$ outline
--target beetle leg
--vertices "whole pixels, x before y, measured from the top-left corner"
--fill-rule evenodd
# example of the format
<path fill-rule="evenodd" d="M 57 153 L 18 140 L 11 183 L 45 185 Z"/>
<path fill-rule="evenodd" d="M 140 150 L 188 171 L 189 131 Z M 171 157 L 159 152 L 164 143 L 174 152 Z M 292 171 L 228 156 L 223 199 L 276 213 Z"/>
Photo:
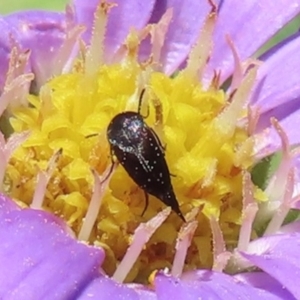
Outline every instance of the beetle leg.
<path fill-rule="evenodd" d="M 161 150 L 163 153 L 164 155 L 166 150 L 167 145 L 166 144 L 163 146 L 159 138 L 154 129 L 150 128 L 151 131 L 155 137 Z M 170 172 L 170 176 L 175 177 L 176 177 L 176 175 L 171 173 Z"/>
<path fill-rule="evenodd" d="M 101 184 L 105 182 L 110 176 L 113 171 L 113 170 L 115 166 L 116 162 L 114 162 L 112 161 L 110 169 L 108 173 L 102 181 L 100 182 Z"/>
<path fill-rule="evenodd" d="M 143 211 L 141 215 L 142 216 L 143 216 L 147 209 L 149 202 L 149 196 L 146 191 L 144 191 L 145 199 L 145 206 Z"/>
<path fill-rule="evenodd" d="M 165 153 L 166 149 L 166 145 L 163 146 L 158 136 L 155 131 L 155 130 L 150 127 L 149 129 L 150 129 L 154 136 L 162 152 Z"/>
<path fill-rule="evenodd" d="M 103 183 L 108 179 L 112 172 L 115 166 L 115 164 L 116 164 L 118 163 L 114 161 L 113 158 L 114 156 L 113 151 L 114 150 L 110 149 L 111 162 L 111 166 L 109 171 L 107 175 L 106 174 L 105 178 L 100 182 Z"/>

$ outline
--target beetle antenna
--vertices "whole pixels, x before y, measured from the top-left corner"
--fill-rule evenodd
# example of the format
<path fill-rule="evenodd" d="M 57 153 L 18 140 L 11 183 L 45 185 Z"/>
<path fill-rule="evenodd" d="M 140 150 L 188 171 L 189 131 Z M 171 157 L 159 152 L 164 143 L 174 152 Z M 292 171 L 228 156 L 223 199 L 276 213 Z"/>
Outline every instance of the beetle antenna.
<path fill-rule="evenodd" d="M 141 215 L 143 218 L 145 211 L 146 213 L 147 207 L 148 209 L 149 200 L 149 196 L 147 192 L 145 191 L 144 190 L 145 200 L 145 206 Z"/>
<path fill-rule="evenodd" d="M 85 136 L 85 138 L 89 138 L 94 137 L 99 135 L 99 133 L 94 133 L 96 134 L 92 134 Z"/>
<path fill-rule="evenodd" d="M 139 99 L 138 108 L 138 114 L 140 114 L 141 110 L 142 102 L 145 91 L 145 87 L 141 92 Z"/>

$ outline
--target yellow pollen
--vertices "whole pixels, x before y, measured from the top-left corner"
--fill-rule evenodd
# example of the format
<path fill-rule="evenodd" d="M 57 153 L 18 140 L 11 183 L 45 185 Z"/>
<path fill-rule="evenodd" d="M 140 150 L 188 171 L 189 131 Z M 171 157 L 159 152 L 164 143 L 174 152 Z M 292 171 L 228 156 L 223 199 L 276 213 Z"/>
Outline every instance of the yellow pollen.
<path fill-rule="evenodd" d="M 109 123 L 115 115 L 129 109 L 137 109 L 140 89 L 146 88 L 147 102 L 149 106 L 149 115 L 144 121 L 156 130 L 166 151 L 166 159 L 171 173 L 175 175 L 171 180 L 182 212 L 185 216 L 195 208 L 199 208 L 198 224 L 185 261 L 185 270 L 212 266 L 213 261 L 210 219 L 218 220 L 226 243 L 230 248 L 236 245 L 241 220 L 243 175 L 243 170 L 250 167 L 253 142 L 247 133 L 247 128 L 237 127 L 238 118 L 242 116 L 244 98 L 255 76 L 255 70 L 249 72 L 229 104 L 224 91 L 214 89 L 204 90 L 200 83 L 195 82 L 195 77 L 185 70 L 172 78 L 137 63 L 134 56 L 136 42 L 134 32 L 128 40 L 128 59 L 119 64 L 92 66 L 92 61 L 88 61 L 88 68 L 97 71 L 89 72 L 83 68 L 74 68 L 72 73 L 56 77 L 42 87 L 39 96 L 29 96 L 30 107 L 16 107 L 10 120 L 15 132 L 31 131 L 31 135 L 13 155 L 9 163 L 6 174 L 10 196 L 30 206 L 35 192 L 37 177 L 40 171 L 46 170 L 52 155 L 62 148 L 62 153 L 53 168 L 43 203 L 43 209 L 50 211 L 64 219 L 78 236 L 92 197 L 94 186 L 94 179 L 91 168 L 101 175 L 111 163 L 109 144 L 106 138 L 106 130 Z M 133 181 L 122 167 L 118 166 L 112 177 L 101 203 L 101 208 L 90 236 L 88 243 L 101 246 L 106 252 L 106 259 L 103 268 L 111 276 L 114 272 L 116 267 L 123 257 L 130 243 L 134 231 L 140 223 L 149 220 L 166 206 L 155 197 L 149 196 L 149 206 L 144 216 L 141 216 L 145 203 L 144 193 Z M 183 222 L 173 211 L 146 245 L 126 281 L 145 281 L 154 270 L 170 267 L 173 262 L 177 233 Z M 189 64 L 195 65 L 190 59 Z"/>

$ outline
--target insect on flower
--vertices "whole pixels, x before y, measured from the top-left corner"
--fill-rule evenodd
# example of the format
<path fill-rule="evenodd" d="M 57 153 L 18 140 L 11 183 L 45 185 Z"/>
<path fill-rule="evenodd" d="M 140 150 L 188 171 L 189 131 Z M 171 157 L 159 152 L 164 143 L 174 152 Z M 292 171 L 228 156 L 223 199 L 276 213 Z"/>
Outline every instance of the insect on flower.
<path fill-rule="evenodd" d="M 107 136 L 111 149 L 112 157 L 115 156 L 128 174 L 140 188 L 144 189 L 146 203 L 142 216 L 148 207 L 148 194 L 155 196 L 168 206 L 185 222 L 185 219 L 181 211 L 173 189 L 170 177 L 170 172 L 165 158 L 164 149 L 156 133 L 145 123 L 144 118 L 140 113 L 142 100 L 145 90 L 143 90 L 140 96 L 138 107 L 138 112 L 128 111 L 123 112 L 115 116 L 111 121 L 107 129 Z"/>

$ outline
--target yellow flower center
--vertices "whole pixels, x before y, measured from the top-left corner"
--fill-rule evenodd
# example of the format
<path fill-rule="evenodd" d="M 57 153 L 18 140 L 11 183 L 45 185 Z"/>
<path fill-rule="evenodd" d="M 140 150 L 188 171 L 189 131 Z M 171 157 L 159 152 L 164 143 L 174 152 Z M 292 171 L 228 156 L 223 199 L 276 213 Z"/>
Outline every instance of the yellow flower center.
<path fill-rule="evenodd" d="M 57 150 L 64 149 L 47 188 L 43 208 L 50 211 L 63 218 L 77 235 L 82 225 L 82 220 L 85 216 L 93 190 L 92 167 L 101 175 L 111 162 L 109 147 L 106 137 L 106 129 L 112 117 L 125 110 L 129 99 L 134 95 L 138 78 L 143 70 L 129 64 L 125 65 L 102 66 L 95 76 L 91 77 L 79 72 L 56 77 L 43 88 L 39 97 L 31 96 L 30 102 L 33 106 L 16 110 L 11 120 L 15 133 L 30 129 L 32 135 L 14 154 L 7 171 L 9 178 L 13 181 L 10 192 L 11 196 L 27 204 L 31 203 L 35 189 L 38 170 L 46 168 L 51 157 Z M 211 244 L 211 233 L 208 218 L 212 213 L 219 219 L 224 236 L 230 246 L 235 246 L 241 214 L 242 186 L 242 176 L 241 171 L 245 166 L 236 164 L 236 151 L 248 137 L 243 129 L 236 128 L 234 134 L 227 139 L 215 130 L 214 123 L 227 104 L 223 91 L 204 91 L 199 84 L 195 84 L 182 73 L 172 79 L 161 73 L 152 72 L 148 88 L 161 103 L 163 114 L 162 130 L 156 130 L 166 148 L 166 159 L 171 173 L 175 175 L 171 180 L 182 211 L 185 215 L 194 207 L 204 206 L 198 218 L 199 225 L 194 237 L 186 262 L 187 268 L 208 267 L 212 265 Z M 144 193 L 131 179 L 120 165 L 113 176 L 105 195 L 104 200 L 89 242 L 103 246 L 107 254 L 105 269 L 108 273 L 112 272 L 128 247 L 132 233 L 139 223 L 152 217 L 165 206 L 159 200 L 151 196 L 149 200 L 150 204 L 144 216 L 140 217 L 144 206 Z M 165 267 L 172 262 L 175 239 L 182 221 L 173 213 L 152 238 L 143 252 L 131 275 L 130 280 L 147 276 L 152 270 Z M 144 121 L 155 129 L 155 112 L 150 103 L 150 116 Z M 99 133 L 98 137 L 86 138 L 93 133 Z M 137 109 L 137 97 L 133 108 Z"/>
<path fill-rule="evenodd" d="M 146 114 L 148 105 L 150 110 L 145 122 L 155 130 L 166 150 L 166 158 L 172 177 L 172 183 L 181 210 L 185 216 L 195 207 L 199 207 L 200 211 L 197 217 L 198 225 L 185 262 L 185 269 L 212 267 L 212 240 L 209 219 L 212 215 L 218 220 L 229 249 L 236 245 L 240 225 L 242 204 L 242 171 L 251 165 L 252 144 L 245 129 L 241 126 L 236 126 L 237 118 L 245 115 L 241 103 L 234 110 L 234 114 L 227 112 L 235 102 L 228 102 L 228 96 L 221 90 L 211 87 L 205 90 L 190 73 L 184 70 L 172 78 L 137 63 L 132 57 L 129 50 L 129 59 L 121 64 L 101 65 L 96 72 L 89 73 L 78 65 L 72 73 L 56 77 L 42 87 L 39 96 L 30 96 L 29 101 L 31 105 L 14 110 L 11 123 L 15 132 L 30 130 L 31 134 L 27 141 L 14 153 L 7 168 L 8 188 L 11 197 L 27 205 L 31 204 L 36 187 L 38 172 L 48 167 L 49 161 L 55 152 L 62 148 L 62 153 L 56 164 L 46 190 L 43 208 L 64 219 L 77 236 L 85 217 L 93 191 L 94 183 L 91 169 L 95 170 L 101 175 L 111 163 L 110 149 L 106 136 L 106 130 L 109 123 L 116 114 L 129 110 L 137 111 L 139 95 L 142 88 L 146 89 L 142 112 Z M 103 247 L 106 252 L 106 258 L 103 268 L 108 274 L 112 274 L 130 244 L 133 232 L 138 225 L 154 216 L 166 206 L 153 196 L 149 196 L 149 206 L 145 214 L 141 216 L 145 203 L 144 193 L 128 175 L 122 166 L 118 166 L 111 179 L 102 202 L 101 208 L 88 243 Z M 178 231 L 183 221 L 173 211 L 170 216 L 150 239 L 126 281 L 144 281 L 153 270 L 171 266 L 174 255 L 174 247 Z M 161 116 L 157 116 L 157 107 L 161 108 Z"/>

